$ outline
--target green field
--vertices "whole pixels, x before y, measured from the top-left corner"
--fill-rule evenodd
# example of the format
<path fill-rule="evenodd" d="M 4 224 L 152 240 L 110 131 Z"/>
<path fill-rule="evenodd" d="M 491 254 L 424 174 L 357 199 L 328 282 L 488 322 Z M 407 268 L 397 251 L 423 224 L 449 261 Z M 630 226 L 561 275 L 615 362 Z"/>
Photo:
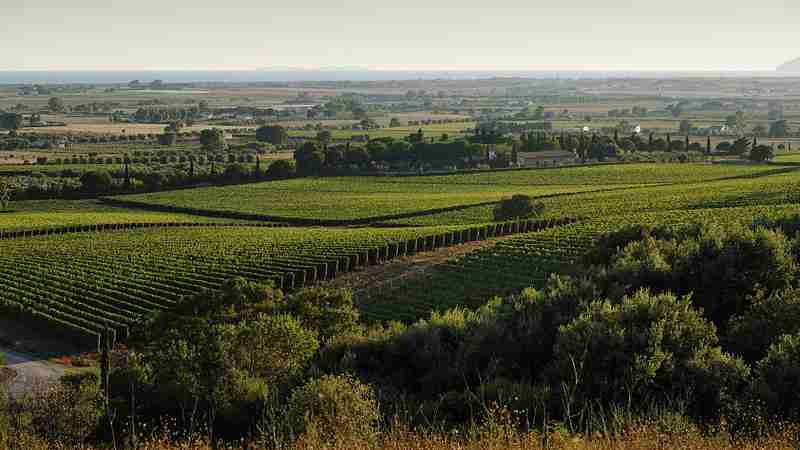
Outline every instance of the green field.
<path fill-rule="evenodd" d="M 421 224 L 491 222 L 491 206 L 472 210 L 466 216 L 460 211 L 427 217 L 428 212 L 449 208 L 460 208 L 495 202 L 516 194 L 525 194 L 534 197 L 549 197 L 544 202 L 555 207 L 556 215 L 565 216 L 572 214 L 571 198 L 563 195 L 585 192 L 610 191 L 603 194 L 612 198 L 623 198 L 627 188 L 668 184 L 678 191 L 691 190 L 691 183 L 728 179 L 732 182 L 781 173 L 791 169 L 765 165 L 653 164 L 632 164 L 550 169 L 538 169 L 438 176 L 312 178 L 225 187 L 219 187 L 114 197 L 115 200 L 145 205 L 224 214 L 229 213 L 285 219 L 352 221 L 389 221 L 396 219 L 403 224 L 406 218 L 393 216 L 416 215 L 423 216 Z M 576 205 L 575 211 L 592 212 L 583 205 Z M 459 217 L 454 223 L 449 214 Z"/>
<path fill-rule="evenodd" d="M 653 185 L 631 185 L 614 189 L 599 190 L 571 195 L 540 199 L 545 206 L 545 217 L 593 217 L 610 214 L 628 214 L 672 210 L 740 206 L 775 205 L 800 201 L 800 168 L 768 166 L 759 166 L 762 170 L 758 172 L 736 171 L 741 167 L 717 165 L 710 166 L 712 174 L 721 169 L 732 168 L 730 176 L 704 181 L 687 181 L 693 179 L 687 174 L 686 181 Z M 493 204 L 430 215 L 389 220 L 388 224 L 412 226 L 479 223 L 492 220 Z M 623 166 L 608 166 L 617 168 Z"/>
<path fill-rule="evenodd" d="M 35 201 L 13 202 L 10 211 L 0 212 L 0 233 L 25 230 L 35 230 L 92 225 L 134 224 L 208 223 L 218 223 L 231 222 L 231 220 L 183 214 L 119 208 L 102 204 L 96 201 L 45 201 Z"/>
<path fill-rule="evenodd" d="M 601 188 L 595 186 L 559 185 L 506 187 L 489 185 L 443 184 L 416 183 L 405 180 L 393 183 L 374 178 L 324 178 L 320 179 L 302 179 L 225 187 L 220 187 L 113 197 L 117 200 L 145 205 L 177 208 L 221 214 L 231 213 L 279 219 L 295 219 L 329 221 L 361 221 L 380 220 L 406 214 L 418 214 L 437 209 L 466 206 L 498 201 L 513 194 L 522 193 L 537 197 L 596 190 Z"/>

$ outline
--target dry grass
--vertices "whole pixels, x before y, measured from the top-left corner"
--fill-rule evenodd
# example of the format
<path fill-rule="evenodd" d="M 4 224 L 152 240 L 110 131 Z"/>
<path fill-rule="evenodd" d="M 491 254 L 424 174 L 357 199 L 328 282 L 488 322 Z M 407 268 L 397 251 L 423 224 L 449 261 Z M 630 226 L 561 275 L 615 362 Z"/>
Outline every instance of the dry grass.
<path fill-rule="evenodd" d="M 696 432 L 670 433 L 658 431 L 655 427 L 644 426 L 632 429 L 619 436 L 611 437 L 594 436 L 584 437 L 555 432 L 547 436 L 537 433 L 517 433 L 502 429 L 481 432 L 469 438 L 463 438 L 456 435 L 422 433 L 407 430 L 396 431 L 382 437 L 377 442 L 369 442 L 353 437 L 345 436 L 335 442 L 324 442 L 312 434 L 302 436 L 292 444 L 281 446 L 241 443 L 213 446 L 203 439 L 197 439 L 176 443 L 165 437 L 143 438 L 136 443 L 136 449 L 149 450 L 275 449 L 288 450 L 735 450 L 796 450 L 796 429 L 776 431 L 773 435 L 759 439 L 735 440 L 725 433 L 706 435 Z M 78 447 L 35 439 L 29 436 L 16 436 L 6 442 L 0 437 L 0 449 L 14 448 L 36 450 L 66 450 Z M 120 442 L 117 448 L 123 449 L 130 448 L 130 442 Z M 109 446 L 83 448 L 87 450 L 97 450 L 114 448 Z"/>

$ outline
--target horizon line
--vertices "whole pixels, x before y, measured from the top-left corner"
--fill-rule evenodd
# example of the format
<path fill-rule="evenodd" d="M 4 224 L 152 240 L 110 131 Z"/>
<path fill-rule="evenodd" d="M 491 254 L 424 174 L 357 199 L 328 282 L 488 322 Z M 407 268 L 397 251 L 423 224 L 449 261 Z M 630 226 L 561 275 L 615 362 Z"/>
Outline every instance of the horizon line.
<path fill-rule="evenodd" d="M 440 68 L 386 67 L 344 66 L 323 66 L 315 67 L 293 66 L 273 66 L 260 68 L 248 67 L 212 68 L 202 67 L 187 68 L 183 67 L 129 68 L 0 68 L 0 72 L 146 72 L 254 72 L 287 71 L 304 71 L 308 72 L 325 71 L 354 71 L 377 72 L 495 72 L 499 73 L 520 72 L 591 72 L 676 73 L 764 73 L 770 72 L 781 73 L 778 67 L 770 68 L 749 68 L 745 69 L 723 68 L 679 68 L 675 69 L 657 68 L 471 68 L 467 67 L 450 68 L 444 67 Z"/>

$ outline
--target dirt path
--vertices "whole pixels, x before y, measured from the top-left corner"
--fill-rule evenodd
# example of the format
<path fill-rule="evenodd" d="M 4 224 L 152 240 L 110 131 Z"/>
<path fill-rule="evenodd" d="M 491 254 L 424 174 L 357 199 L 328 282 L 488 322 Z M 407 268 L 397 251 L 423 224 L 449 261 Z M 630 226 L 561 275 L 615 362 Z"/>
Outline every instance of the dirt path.
<path fill-rule="evenodd" d="M 366 291 L 379 289 L 383 286 L 394 284 L 402 280 L 406 280 L 424 276 L 430 269 L 449 260 L 454 257 L 463 255 L 495 246 L 499 242 L 516 237 L 519 235 L 510 235 L 481 241 L 477 241 L 420 253 L 414 255 L 397 258 L 385 263 L 357 269 L 356 271 L 344 274 L 324 284 L 328 287 L 346 287 L 352 289 L 356 301 Z"/>
<path fill-rule="evenodd" d="M 13 396 L 19 395 L 30 390 L 36 386 L 56 382 L 65 372 L 64 367 L 50 362 L 41 358 L 0 349 L 0 352 L 5 356 L 6 366 L 16 372 L 16 377 L 11 379 L 7 386 L 8 392 Z"/>

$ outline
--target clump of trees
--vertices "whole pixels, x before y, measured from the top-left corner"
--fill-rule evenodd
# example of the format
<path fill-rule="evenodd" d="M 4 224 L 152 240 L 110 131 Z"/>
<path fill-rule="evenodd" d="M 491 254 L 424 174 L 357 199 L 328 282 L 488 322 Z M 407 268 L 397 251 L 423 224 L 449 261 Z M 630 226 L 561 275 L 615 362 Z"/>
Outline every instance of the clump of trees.
<path fill-rule="evenodd" d="M 256 131 L 256 139 L 260 142 L 267 142 L 277 147 L 282 146 L 288 143 L 288 134 L 285 128 L 278 125 L 266 126 L 259 127 Z"/>
<path fill-rule="evenodd" d="M 227 147 L 224 131 L 215 127 L 214 129 L 206 129 L 201 131 L 200 138 L 200 142 L 203 148 L 204 149 L 210 151 L 221 151 L 226 149 Z"/>
<path fill-rule="evenodd" d="M 749 155 L 749 159 L 756 162 L 764 162 L 773 159 L 775 155 L 774 150 L 772 146 L 764 145 L 758 145 L 751 150 Z"/>
<path fill-rule="evenodd" d="M 110 173 L 106 171 L 90 171 L 85 173 L 80 177 L 81 187 L 84 192 L 96 194 L 103 193 L 107 193 L 111 191 L 114 185 L 114 181 Z"/>
<path fill-rule="evenodd" d="M 22 127 L 23 121 L 23 115 L 16 113 L 12 113 L 0 112 L 0 129 L 12 130 L 17 130 Z"/>
<path fill-rule="evenodd" d="M 431 142 L 419 136 L 407 141 L 388 138 L 370 140 L 364 145 L 328 145 L 330 138 L 323 136 L 315 142 L 306 142 L 296 150 L 294 156 L 298 174 L 307 175 L 333 174 L 353 170 L 360 171 L 369 170 L 389 165 L 400 165 L 408 169 L 425 165 L 453 165 L 461 167 L 470 167 L 482 162 L 486 162 L 487 151 L 484 145 L 469 143 L 463 140 Z"/>
<path fill-rule="evenodd" d="M 503 200 L 497 204 L 493 211 L 494 221 L 500 221 L 515 220 L 535 217 L 543 214 L 545 207 L 542 202 L 537 202 L 529 196 L 521 194 L 517 194 L 508 199 Z"/>

